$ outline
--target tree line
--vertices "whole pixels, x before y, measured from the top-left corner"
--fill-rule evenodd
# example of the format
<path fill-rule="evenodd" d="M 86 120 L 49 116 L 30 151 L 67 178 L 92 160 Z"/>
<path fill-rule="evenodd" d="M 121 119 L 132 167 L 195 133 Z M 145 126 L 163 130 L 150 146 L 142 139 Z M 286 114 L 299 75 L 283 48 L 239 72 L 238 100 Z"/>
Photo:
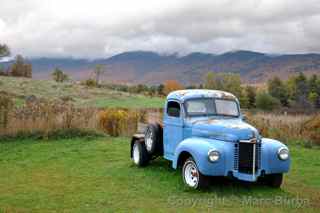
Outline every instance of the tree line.
<path fill-rule="evenodd" d="M 220 73 L 210 72 L 204 75 L 202 83 L 188 86 L 184 86 L 175 80 L 167 80 L 162 84 L 149 86 L 144 84 L 132 85 L 108 84 L 103 85 L 103 87 L 130 93 L 140 93 L 152 96 L 156 95 L 160 96 L 164 96 L 172 91 L 182 89 L 210 89 L 227 91 L 237 96 L 243 108 L 254 109 L 271 110 L 283 108 L 299 110 L 303 110 L 308 109 L 312 110 L 320 108 L 320 79 L 316 74 L 308 77 L 302 73 L 292 76 L 287 80 L 282 80 L 278 77 L 274 77 L 269 80 L 268 81 L 265 86 L 260 86 L 245 85 L 241 84 L 240 74 L 231 73 Z"/>
<path fill-rule="evenodd" d="M 271 110 L 282 107 L 284 108 L 303 109 L 320 109 L 320 79 L 316 74 L 308 77 L 302 73 L 292 76 L 287 80 L 282 80 L 278 77 L 271 78 L 267 83 L 266 88 L 261 88 L 249 85 L 245 86 L 241 85 L 240 75 L 232 73 L 216 73 L 210 72 L 205 75 L 203 88 L 223 90 L 230 92 L 237 96 L 242 106 L 246 108 L 257 108 L 265 110 Z"/>

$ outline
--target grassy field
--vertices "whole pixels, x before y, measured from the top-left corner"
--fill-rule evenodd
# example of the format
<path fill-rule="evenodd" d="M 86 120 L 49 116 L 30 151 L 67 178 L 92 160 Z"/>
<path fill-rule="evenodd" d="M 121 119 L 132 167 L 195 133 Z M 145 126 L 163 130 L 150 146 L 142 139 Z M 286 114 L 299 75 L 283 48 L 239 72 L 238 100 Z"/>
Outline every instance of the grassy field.
<path fill-rule="evenodd" d="M 173 212 L 220 211 L 255 212 L 300 212 L 301 210 L 311 212 L 318 212 L 320 207 L 320 157 L 318 149 L 307 149 L 296 146 L 290 146 L 293 160 L 291 172 L 285 176 L 285 182 L 281 189 L 273 189 L 259 185 L 251 185 L 227 180 L 213 179 L 213 183 L 208 190 L 199 192 L 188 189 L 183 185 L 180 173 L 171 169 L 169 163 L 161 159 L 154 160 L 151 165 L 143 169 L 134 167 L 129 158 L 129 138 L 102 138 L 88 140 L 84 139 L 39 141 L 28 140 L 0 142 L 0 212 L 151 212 Z M 249 200 L 258 197 L 258 203 Z M 282 198 L 282 203 L 276 202 Z"/>
<path fill-rule="evenodd" d="M 70 99 L 76 106 L 83 107 L 114 107 L 137 108 L 156 108 L 163 107 L 164 99 L 157 97 L 148 97 L 141 95 L 131 94 L 123 92 L 102 88 L 91 88 L 81 85 L 73 83 L 59 83 L 48 80 L 35 80 L 24 78 L 4 77 L 0 76 L 0 91 L 4 91 L 9 92 L 14 99 L 17 106 L 23 105 L 25 98 L 31 95 L 34 95 L 39 98 L 43 98 L 48 100 L 59 99 Z"/>

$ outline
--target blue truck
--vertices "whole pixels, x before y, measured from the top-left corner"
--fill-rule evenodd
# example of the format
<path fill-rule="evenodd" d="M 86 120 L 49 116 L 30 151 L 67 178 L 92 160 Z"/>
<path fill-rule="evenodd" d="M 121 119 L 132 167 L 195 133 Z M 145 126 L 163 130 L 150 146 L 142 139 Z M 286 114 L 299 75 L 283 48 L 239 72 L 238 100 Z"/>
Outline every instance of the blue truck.
<path fill-rule="evenodd" d="M 163 121 L 158 123 L 149 123 L 144 134 L 137 134 L 132 137 L 131 144 L 131 158 L 134 164 L 140 167 L 146 166 L 152 159 L 161 156 L 170 161 L 174 169 L 181 168 L 183 181 L 189 187 L 197 189 L 207 187 L 210 181 L 210 176 L 224 176 L 237 179 L 242 181 L 253 182 L 260 181 L 272 187 L 279 188 L 283 180 L 283 173 L 289 172 L 290 164 L 290 157 L 288 147 L 282 143 L 276 140 L 262 137 L 256 128 L 245 122 L 245 116 L 241 113 L 238 99 L 232 94 L 227 92 L 215 90 L 202 90 L 181 90 L 170 93 L 167 97 L 164 108 Z"/>

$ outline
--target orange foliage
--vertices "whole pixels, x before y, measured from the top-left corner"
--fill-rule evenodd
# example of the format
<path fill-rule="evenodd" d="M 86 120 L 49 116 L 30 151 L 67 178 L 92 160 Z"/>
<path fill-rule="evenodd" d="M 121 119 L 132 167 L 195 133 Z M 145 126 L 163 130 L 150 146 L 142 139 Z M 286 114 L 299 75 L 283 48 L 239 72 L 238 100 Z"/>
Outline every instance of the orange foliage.
<path fill-rule="evenodd" d="M 184 88 L 180 83 L 175 80 L 168 80 L 164 82 L 164 93 L 167 94 L 168 94 L 173 91 L 178 90 L 184 89 Z"/>

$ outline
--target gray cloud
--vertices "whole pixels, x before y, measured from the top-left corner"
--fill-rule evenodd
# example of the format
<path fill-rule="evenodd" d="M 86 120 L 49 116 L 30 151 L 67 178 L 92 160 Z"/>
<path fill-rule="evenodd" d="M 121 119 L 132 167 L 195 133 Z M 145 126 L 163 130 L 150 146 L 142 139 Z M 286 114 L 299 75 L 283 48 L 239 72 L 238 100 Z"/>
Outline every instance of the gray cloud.
<path fill-rule="evenodd" d="M 60 0 L 1 0 L 0 15 L 0 42 L 6 42 L 15 54 L 19 53 L 31 57 L 43 56 L 56 57 L 106 57 L 123 51 L 140 50 L 149 50 L 164 53 L 175 53 L 186 54 L 193 51 L 202 51 L 216 53 L 237 49 L 244 49 L 267 52 L 284 53 L 320 52 L 320 44 L 318 40 L 320 36 L 320 5 L 318 0 L 208 0 L 201 1 L 175 0 L 149 1 L 145 0 L 129 1 L 130 0 L 104 1 L 92 0 L 88 1 L 70 0 L 66 1 Z"/>

